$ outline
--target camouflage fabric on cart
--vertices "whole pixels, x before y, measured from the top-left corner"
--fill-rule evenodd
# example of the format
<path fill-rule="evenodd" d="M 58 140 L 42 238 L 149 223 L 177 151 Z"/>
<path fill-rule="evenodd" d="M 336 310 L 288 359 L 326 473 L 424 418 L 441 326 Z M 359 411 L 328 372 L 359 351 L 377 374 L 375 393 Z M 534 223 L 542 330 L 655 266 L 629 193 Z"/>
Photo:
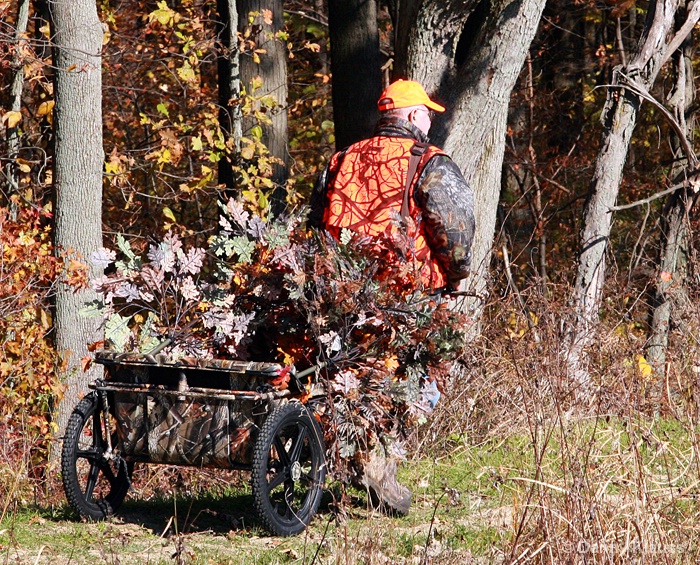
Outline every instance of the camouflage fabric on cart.
<path fill-rule="evenodd" d="M 241 375 L 244 374 L 251 375 L 255 374 L 268 375 L 276 373 L 282 369 L 281 365 L 277 363 L 219 359 L 188 357 L 174 357 L 164 354 L 153 355 L 136 353 L 127 353 L 105 350 L 97 353 L 95 358 L 97 362 L 107 365 L 127 365 L 131 368 L 138 366 L 148 367 L 153 366 L 161 366 L 220 371 L 225 371 Z"/>
<path fill-rule="evenodd" d="M 187 398 L 178 394 L 178 390 L 151 390 L 147 392 L 114 392 L 113 399 L 115 414 L 118 424 L 123 455 L 136 460 L 159 463 L 228 468 L 243 464 L 250 464 L 255 436 L 268 410 L 268 403 L 246 399 L 219 399 L 214 396 Z M 149 367 L 126 367 L 122 365 L 114 370 L 117 383 L 149 384 Z M 245 375 L 231 375 L 231 390 L 252 390 L 266 382 L 266 378 L 250 378 Z"/>

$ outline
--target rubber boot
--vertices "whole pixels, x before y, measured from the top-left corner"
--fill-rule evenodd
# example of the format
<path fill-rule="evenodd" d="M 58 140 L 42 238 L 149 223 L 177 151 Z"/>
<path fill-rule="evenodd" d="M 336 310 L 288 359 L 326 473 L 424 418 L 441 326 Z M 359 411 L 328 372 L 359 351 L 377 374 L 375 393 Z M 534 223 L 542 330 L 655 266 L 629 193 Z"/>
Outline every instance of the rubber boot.
<path fill-rule="evenodd" d="M 362 481 L 369 493 L 371 502 L 373 506 L 389 514 L 395 514 L 403 516 L 407 516 L 411 504 L 412 494 L 410 489 L 400 484 L 397 479 L 397 465 L 395 460 L 386 458 L 375 450 L 371 453 L 369 461 L 365 465 Z"/>

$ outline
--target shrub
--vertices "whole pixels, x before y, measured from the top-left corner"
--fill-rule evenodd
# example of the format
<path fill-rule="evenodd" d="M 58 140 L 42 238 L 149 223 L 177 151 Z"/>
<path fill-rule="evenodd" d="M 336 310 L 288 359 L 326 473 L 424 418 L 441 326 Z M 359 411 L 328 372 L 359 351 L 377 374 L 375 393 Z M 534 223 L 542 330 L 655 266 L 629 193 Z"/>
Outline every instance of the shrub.
<path fill-rule="evenodd" d="M 465 338 L 466 319 L 423 291 L 408 237 L 388 241 L 367 240 L 344 232 L 340 242 L 303 228 L 303 214 L 272 218 L 249 212 L 241 202 L 233 200 L 222 206 L 221 231 L 210 239 L 208 249 L 186 248 L 172 231 L 160 242 L 152 242 L 145 257 L 136 254 L 124 238 L 118 238 L 119 252 L 103 249 L 92 258 L 107 269 L 107 274 L 92 284 L 104 296 L 100 309 L 106 320 L 106 339 L 110 348 L 126 351 L 146 352 L 165 339 L 171 340 L 167 352 L 172 356 L 222 357 L 279 362 L 301 368 L 319 366 L 318 375 L 327 394 L 326 401 L 317 410 L 326 425 L 331 465 L 338 478 L 348 482 L 368 451 L 382 442 L 400 456 L 406 429 L 420 421 L 430 412 L 423 390 L 424 383 L 441 380 L 461 354 Z M 405 260 L 393 259 L 400 254 Z"/>
<path fill-rule="evenodd" d="M 8 505 L 0 509 L 4 513 L 10 504 L 24 500 L 43 477 L 47 460 L 50 437 L 55 430 L 51 418 L 51 408 L 60 400 L 64 388 L 57 375 L 56 366 L 62 362 L 54 348 L 51 338 L 52 321 L 50 303 L 61 273 L 68 284 L 82 284 L 86 282 L 84 266 L 75 260 L 67 262 L 55 255 L 51 242 L 50 228 L 46 224 L 47 214 L 41 208 L 16 206 L 13 210 L 0 207 L 0 248 L 2 252 L 0 263 L 0 429 L 2 461 L 0 465 L 0 499 Z"/>

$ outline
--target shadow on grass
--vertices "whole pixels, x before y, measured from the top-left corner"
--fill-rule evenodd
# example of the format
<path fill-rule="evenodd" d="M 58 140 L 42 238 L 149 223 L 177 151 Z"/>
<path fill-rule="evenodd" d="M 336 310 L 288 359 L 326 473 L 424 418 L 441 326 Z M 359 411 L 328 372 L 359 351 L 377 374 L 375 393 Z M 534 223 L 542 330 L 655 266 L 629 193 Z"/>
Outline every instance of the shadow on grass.
<path fill-rule="evenodd" d="M 253 495 L 246 493 L 219 494 L 206 492 L 195 496 L 176 494 L 166 497 L 154 498 L 147 500 L 128 497 L 111 520 L 121 523 L 137 525 L 157 536 L 164 536 L 208 532 L 214 535 L 228 535 L 231 531 L 260 536 L 267 536 L 271 535 L 262 525 L 255 511 Z M 43 517 L 52 521 L 80 521 L 79 517 L 67 504 L 42 513 Z M 324 521 L 331 519 L 334 512 L 334 496 L 332 490 L 327 488 L 324 492 L 315 520 Z M 358 510 L 365 505 L 359 497 L 352 497 L 354 510 Z"/>
<path fill-rule="evenodd" d="M 166 498 L 146 500 L 126 500 L 115 516 L 121 522 L 135 524 L 149 530 L 155 535 L 168 535 L 178 533 L 210 532 L 214 534 L 224 535 L 233 530 L 261 529 L 253 505 L 253 498 L 250 494 L 216 495 L 204 493 L 196 496 L 173 495 Z"/>

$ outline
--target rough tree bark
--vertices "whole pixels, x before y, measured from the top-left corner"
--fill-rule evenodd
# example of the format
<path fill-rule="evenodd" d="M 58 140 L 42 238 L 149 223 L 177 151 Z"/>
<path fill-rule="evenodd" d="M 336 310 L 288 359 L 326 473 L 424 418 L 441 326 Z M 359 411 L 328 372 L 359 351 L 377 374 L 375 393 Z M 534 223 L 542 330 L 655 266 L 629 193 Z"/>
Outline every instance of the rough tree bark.
<path fill-rule="evenodd" d="M 102 141 L 102 101 L 101 56 L 103 31 L 94 0 L 50 0 L 49 7 L 52 28 L 55 105 L 54 111 L 55 145 L 53 169 L 55 208 L 54 240 L 58 250 L 89 263 L 90 255 L 102 246 L 101 203 L 104 155 Z M 81 371 L 80 359 L 88 354 L 87 345 L 102 339 L 102 324 L 99 318 L 82 316 L 80 311 L 87 303 L 98 298 L 92 289 L 76 291 L 64 285 L 59 285 L 55 303 L 54 329 L 57 350 L 67 356 L 67 365 L 62 373 L 67 389 L 58 410 L 56 423 L 62 436 L 69 415 L 90 381 L 101 376 L 101 366 L 94 366 L 86 372 Z M 99 277 L 100 273 L 93 265 L 91 275 Z"/>
<path fill-rule="evenodd" d="M 382 90 L 379 43 L 377 24 L 377 6 L 375 0 L 329 0 L 328 4 L 332 83 L 332 95 L 335 126 L 336 148 L 340 149 L 371 135 L 378 118 L 377 102 Z"/>
<path fill-rule="evenodd" d="M 431 0 L 424 2 L 417 0 L 398 0 L 393 7 L 393 17 L 395 24 L 395 51 L 394 78 L 410 78 L 423 84 L 426 89 L 442 96 L 446 95 L 445 84 L 454 74 L 461 63 L 472 65 L 470 60 L 464 61 L 463 53 L 457 53 L 460 40 L 463 46 L 469 42 L 476 26 L 486 14 L 479 0 Z M 475 9 L 478 13 L 468 28 L 464 29 Z"/>
<path fill-rule="evenodd" d="M 275 99 L 275 106 L 267 112 L 272 123 L 261 124 L 263 132 L 262 139 L 273 157 L 279 159 L 280 163 L 274 165 L 273 180 L 280 188 L 285 186 L 288 174 L 288 159 L 287 76 L 287 62 L 286 43 L 277 36 L 284 26 L 283 0 L 237 0 L 239 23 L 238 31 L 244 32 L 249 25 L 249 15 L 253 13 L 264 14 L 258 32 L 254 37 L 258 51 L 259 63 L 254 58 L 253 53 L 246 51 L 240 54 L 241 87 L 257 98 L 269 96 Z M 249 135 L 250 129 L 259 124 L 254 117 L 243 117 L 243 135 Z M 252 84 L 257 78 L 261 78 L 261 86 L 253 93 Z M 271 15 L 271 24 L 265 21 L 268 11 Z M 275 197 L 279 198 L 283 191 L 277 190 Z"/>
<path fill-rule="evenodd" d="M 679 46 L 697 21 L 700 11 L 695 0 L 689 6 L 688 17 L 678 33 L 673 34 L 675 17 L 679 4 L 679 0 L 662 0 L 649 3 L 647 21 L 636 50 L 627 64 L 615 69 L 602 115 L 603 129 L 601 148 L 598 154 L 588 199 L 584 211 L 577 274 L 573 291 L 574 320 L 567 329 L 566 360 L 568 377 L 586 389 L 591 385 L 585 353 L 593 341 L 600 307 L 605 276 L 605 258 L 612 220 L 611 209 L 615 206 L 630 141 L 636 122 L 641 100 L 639 92 L 648 92 L 665 61 Z"/>
<path fill-rule="evenodd" d="M 431 137 L 451 155 L 474 190 L 475 200 L 476 233 L 472 247 L 472 275 L 469 285 L 480 295 L 486 291 L 500 189 L 508 110 L 511 92 L 522 67 L 545 5 L 545 0 L 515 0 L 491 3 L 466 0 L 431 0 L 420 3 L 413 28 L 407 29 L 402 23 L 397 26 L 409 35 L 405 56 L 408 76 L 423 83 L 428 92 L 435 93 L 448 106 L 448 111 L 434 122 Z M 481 305 L 478 301 L 469 305 L 477 318 L 481 315 Z"/>
<path fill-rule="evenodd" d="M 685 282 L 687 274 L 689 237 L 688 228 L 689 215 L 698 198 L 698 193 L 689 188 L 684 188 L 670 195 L 667 199 L 661 219 L 662 241 L 654 293 L 651 332 L 646 351 L 647 360 L 653 368 L 657 385 L 654 392 L 658 397 L 666 372 L 666 355 L 672 310 L 683 303 Z M 695 114 L 685 115 L 694 102 L 694 75 L 692 65 L 693 45 L 690 36 L 674 57 L 676 83 L 667 101 L 682 132 L 690 142 L 693 137 L 695 126 Z M 671 178 L 679 178 L 689 166 L 689 158 L 684 153 L 678 138 L 675 134 L 671 139 L 674 152 L 674 164 L 671 170 Z"/>

